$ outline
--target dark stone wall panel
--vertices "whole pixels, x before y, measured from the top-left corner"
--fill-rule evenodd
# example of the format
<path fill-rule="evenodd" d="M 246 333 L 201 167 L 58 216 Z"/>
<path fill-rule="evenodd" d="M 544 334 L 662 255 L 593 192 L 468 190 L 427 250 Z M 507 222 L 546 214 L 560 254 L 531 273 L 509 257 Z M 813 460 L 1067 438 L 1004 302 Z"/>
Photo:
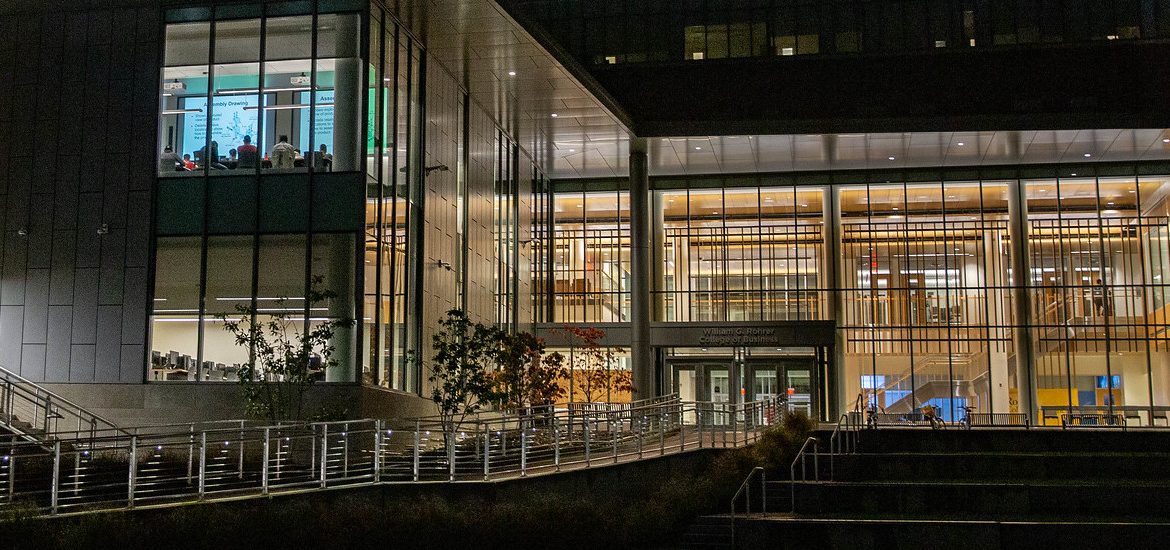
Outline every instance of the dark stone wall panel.
<path fill-rule="evenodd" d="M 0 364 L 19 369 L 32 380 L 62 382 L 140 382 L 143 377 L 153 192 L 156 165 L 157 93 L 160 8 L 143 3 L 67 2 L 34 6 L 19 15 L 0 15 L 0 230 Z"/>

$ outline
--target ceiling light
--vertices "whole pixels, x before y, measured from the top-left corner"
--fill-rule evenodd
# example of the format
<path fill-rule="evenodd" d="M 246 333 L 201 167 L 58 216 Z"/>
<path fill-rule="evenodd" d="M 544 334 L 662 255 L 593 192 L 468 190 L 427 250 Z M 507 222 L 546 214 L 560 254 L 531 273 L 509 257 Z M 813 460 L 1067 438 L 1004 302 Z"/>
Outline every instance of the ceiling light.
<path fill-rule="evenodd" d="M 701 150 L 703 149 L 699 146 L 697 146 L 696 145 L 695 150 L 699 151 L 697 150 Z"/>
<path fill-rule="evenodd" d="M 888 160 L 892 161 L 896 160 L 896 157 L 892 156 L 890 156 L 889 155 Z"/>
<path fill-rule="evenodd" d="M 1085 158 L 1089 158 L 1093 155 L 1090 153 L 1085 153 L 1084 156 Z"/>
<path fill-rule="evenodd" d="M 1162 139 L 1163 143 L 1170 143 L 1170 138 L 1164 138 Z"/>
<path fill-rule="evenodd" d="M 963 142 L 959 142 L 958 141 L 957 146 L 961 147 L 965 146 L 965 143 Z"/>
<path fill-rule="evenodd" d="M 1072 173 L 1070 174 L 1072 177 L 1076 177 L 1078 174 L 1076 173 Z"/>
<path fill-rule="evenodd" d="M 517 73 L 514 71 L 509 71 L 507 74 L 510 76 L 516 76 Z"/>
<path fill-rule="evenodd" d="M 553 118 L 557 118 L 559 116 L 558 113 L 551 113 L 550 117 L 551 116 Z"/>
<path fill-rule="evenodd" d="M 571 153 L 575 153 L 576 150 L 574 149 L 569 149 L 568 151 Z"/>

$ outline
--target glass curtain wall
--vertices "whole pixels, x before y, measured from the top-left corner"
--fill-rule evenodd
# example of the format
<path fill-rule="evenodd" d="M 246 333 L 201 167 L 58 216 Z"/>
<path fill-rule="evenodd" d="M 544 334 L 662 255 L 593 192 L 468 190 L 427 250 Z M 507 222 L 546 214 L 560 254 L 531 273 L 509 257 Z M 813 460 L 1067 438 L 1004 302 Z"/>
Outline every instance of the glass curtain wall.
<path fill-rule="evenodd" d="M 1010 328 L 1013 322 L 1009 291 L 1010 247 L 1008 232 L 1008 183 L 986 181 L 845 186 L 838 191 L 841 208 L 841 266 L 844 318 L 839 323 L 844 332 L 845 350 L 844 381 L 848 394 L 858 396 L 854 403 L 873 404 L 888 412 L 911 412 L 931 403 L 949 420 L 961 419 L 964 405 L 983 412 L 1006 412 L 1011 409 L 1017 384 Z"/>
<path fill-rule="evenodd" d="M 240 18 L 167 25 L 164 67 L 161 76 L 160 105 L 159 176 L 169 177 L 199 174 L 227 176 L 259 171 L 278 173 L 345 171 L 359 170 L 358 142 L 362 123 L 361 111 L 360 16 L 349 13 Z"/>
<path fill-rule="evenodd" d="M 518 228 L 519 212 L 518 147 L 501 131 L 497 130 L 496 144 L 497 158 L 494 188 L 493 220 L 497 262 L 494 275 L 496 292 L 496 323 L 506 330 L 515 328 L 518 323 L 515 298 L 517 294 L 519 258 L 518 254 L 519 238 Z"/>
<path fill-rule="evenodd" d="M 660 0 L 522 0 L 519 9 L 541 23 L 584 64 L 603 64 L 715 60 L 727 58 L 897 52 L 1042 44 L 1074 44 L 1095 41 L 1155 39 L 1170 37 L 1170 6 L 1161 1 L 1123 0 L 755 0 L 740 2 L 675 2 Z"/>
<path fill-rule="evenodd" d="M 1068 177 L 1025 181 L 1029 237 L 1028 241 L 1037 399 L 1045 423 L 1058 424 L 1062 415 L 1075 410 L 1119 414 L 1130 420 L 1165 422 L 1166 412 L 1156 408 L 1170 405 L 1170 357 L 1167 353 L 1166 287 L 1168 247 L 1167 235 L 1170 186 L 1164 178 Z"/>
<path fill-rule="evenodd" d="M 749 321 L 823 319 L 829 315 L 821 275 L 826 267 L 823 243 L 823 189 L 819 187 L 789 187 L 697 188 L 655 192 L 656 213 L 662 212 L 654 221 L 656 234 L 662 241 L 661 273 L 656 277 L 655 303 L 658 320 L 675 322 L 698 321 Z"/>
<path fill-rule="evenodd" d="M 624 191 L 566 191 L 556 193 L 552 205 L 553 220 L 551 287 L 554 297 L 552 317 L 557 322 L 588 323 L 629 322 L 630 308 L 630 241 L 629 194 Z"/>
<path fill-rule="evenodd" d="M 353 290 L 353 237 L 349 234 L 313 234 L 311 248 L 304 234 L 275 234 L 271 235 L 226 235 L 166 237 L 157 238 L 154 296 L 151 320 L 152 357 L 147 380 L 154 381 L 235 382 L 241 365 L 248 361 L 250 350 L 237 344 L 233 336 L 224 330 L 222 318 L 237 320 L 242 317 L 241 307 L 254 311 L 254 321 L 264 323 L 280 312 L 298 333 L 311 330 L 313 325 L 326 320 L 354 318 Z M 356 374 L 345 366 L 351 365 L 353 330 L 340 328 L 334 340 L 334 357 L 341 361 L 342 368 L 314 372 L 323 381 L 353 382 Z M 306 297 L 313 280 L 319 278 L 318 290 L 334 290 L 336 298 L 311 304 Z"/>
<path fill-rule="evenodd" d="M 413 257 L 422 221 L 419 214 L 420 182 L 419 149 L 421 145 L 421 51 L 418 42 L 387 13 L 375 9 L 371 14 L 368 91 L 371 100 L 369 134 L 367 138 L 367 199 L 364 256 L 364 351 L 363 380 L 382 387 L 417 392 L 419 380 L 417 367 L 408 363 L 406 350 L 417 349 L 417 329 L 409 326 L 413 319 L 409 296 L 415 296 L 413 282 L 419 267 Z"/>

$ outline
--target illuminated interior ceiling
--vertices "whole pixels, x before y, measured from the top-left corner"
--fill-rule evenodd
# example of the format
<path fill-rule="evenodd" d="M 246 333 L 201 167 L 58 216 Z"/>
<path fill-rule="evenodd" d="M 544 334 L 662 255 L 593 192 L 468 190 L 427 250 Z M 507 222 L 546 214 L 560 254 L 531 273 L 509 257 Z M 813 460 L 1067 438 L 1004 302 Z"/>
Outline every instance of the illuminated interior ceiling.
<path fill-rule="evenodd" d="M 630 138 L 629 118 L 580 66 L 567 56 L 550 52 L 493 0 L 414 0 L 411 19 L 420 18 L 430 52 L 523 147 L 547 168 L 548 176 L 559 179 L 627 176 Z M 1096 129 L 1044 131 L 998 131 L 722 136 L 651 138 L 648 142 L 651 175 L 718 174 L 1028 164 L 1170 160 L 1170 130 L 1158 129 Z"/>

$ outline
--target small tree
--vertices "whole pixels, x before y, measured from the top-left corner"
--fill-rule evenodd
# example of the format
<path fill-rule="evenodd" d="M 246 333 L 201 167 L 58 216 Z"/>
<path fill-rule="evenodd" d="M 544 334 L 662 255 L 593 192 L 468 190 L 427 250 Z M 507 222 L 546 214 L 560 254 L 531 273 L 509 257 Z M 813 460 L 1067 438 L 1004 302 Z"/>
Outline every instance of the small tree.
<path fill-rule="evenodd" d="M 560 381 L 568 379 L 568 373 L 564 365 L 564 358 L 559 353 L 547 354 L 544 340 L 526 332 L 510 334 L 498 330 L 494 336 L 499 342 L 495 358 L 496 367 L 492 374 L 497 403 L 501 408 L 518 410 L 552 404 L 564 395 L 565 391 Z"/>
<path fill-rule="evenodd" d="M 580 373 L 574 373 L 571 382 L 574 388 L 579 391 L 586 402 L 593 402 L 604 397 L 607 401 L 611 401 L 614 392 L 628 392 L 632 393 L 636 390 L 632 382 L 632 373 L 614 367 L 617 361 L 617 355 L 622 349 L 600 344 L 606 334 L 604 330 L 591 327 L 581 327 L 565 326 L 560 330 L 570 338 L 574 352 L 574 369 Z"/>
<path fill-rule="evenodd" d="M 438 407 L 449 451 L 453 451 L 451 438 L 468 415 L 478 412 L 484 404 L 496 399 L 488 367 L 496 352 L 497 340 L 494 328 L 471 322 L 463 311 L 453 308 L 439 324 L 439 330 L 432 338 L 433 357 L 430 367 L 428 379 L 432 386 L 432 399 Z"/>
<path fill-rule="evenodd" d="M 335 348 L 334 340 L 338 330 L 351 327 L 354 321 L 348 318 L 328 320 L 316 323 L 306 330 L 304 326 L 304 311 L 286 307 L 287 297 L 281 297 L 276 302 L 276 306 L 264 321 L 259 320 L 256 309 L 250 306 L 236 305 L 238 317 L 230 319 L 226 314 L 218 316 L 224 324 L 224 330 L 232 334 L 237 345 L 249 350 L 249 360 L 239 368 L 238 377 L 247 412 L 272 424 L 282 421 L 303 419 L 304 397 L 318 374 L 338 366 L 339 362 L 333 355 Z M 308 308 L 338 298 L 332 290 L 321 290 L 325 278 L 317 276 L 312 279 L 306 298 Z"/>

